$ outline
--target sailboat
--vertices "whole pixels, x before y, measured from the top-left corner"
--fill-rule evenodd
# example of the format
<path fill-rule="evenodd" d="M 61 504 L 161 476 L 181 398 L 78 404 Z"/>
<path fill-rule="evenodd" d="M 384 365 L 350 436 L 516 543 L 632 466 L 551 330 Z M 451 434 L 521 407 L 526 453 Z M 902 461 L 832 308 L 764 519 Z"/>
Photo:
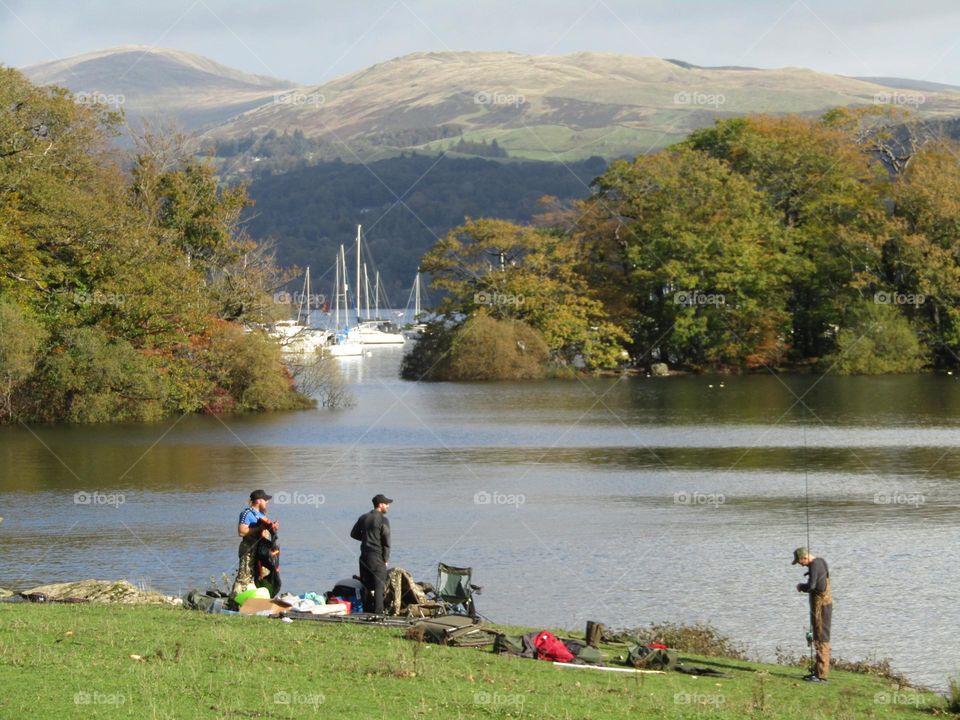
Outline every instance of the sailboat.
<path fill-rule="evenodd" d="M 419 338 L 426 328 L 426 324 L 421 321 L 422 310 L 421 307 L 421 276 L 419 267 L 416 273 L 412 291 L 414 306 L 413 322 L 405 328 L 404 333 L 405 337 L 412 339 Z M 409 298 L 407 306 L 409 309 Z"/>
<path fill-rule="evenodd" d="M 362 226 L 358 225 L 357 230 L 356 247 L 357 257 L 356 272 L 357 292 L 355 293 L 357 326 L 350 331 L 350 336 L 357 341 L 364 345 L 404 345 L 405 339 L 399 328 L 391 321 L 371 317 L 369 303 L 369 282 L 366 266 L 362 261 Z M 359 291 L 361 287 L 365 288 L 363 292 L 367 319 L 363 319 L 361 312 L 361 295 Z M 375 309 L 379 317 L 379 273 L 378 275 L 376 304 Z M 362 286 L 361 277 L 366 281 Z"/>
<path fill-rule="evenodd" d="M 305 354 L 314 353 L 326 343 L 327 334 L 323 331 L 310 326 L 311 302 L 310 270 L 307 266 L 296 319 L 279 320 L 273 323 L 268 330 L 269 334 L 280 342 L 283 352 L 288 353 L 301 353 Z"/>
<path fill-rule="evenodd" d="M 363 345 L 355 339 L 350 337 L 350 333 L 345 327 L 347 318 L 348 296 L 348 289 L 346 281 L 346 261 L 344 248 L 342 244 L 336 258 L 335 284 L 334 295 L 334 330 L 330 335 L 324 350 L 328 354 L 335 357 L 362 356 L 363 352 Z M 343 314 L 344 326 L 341 325 L 340 300 L 342 294 L 344 309 Z"/>

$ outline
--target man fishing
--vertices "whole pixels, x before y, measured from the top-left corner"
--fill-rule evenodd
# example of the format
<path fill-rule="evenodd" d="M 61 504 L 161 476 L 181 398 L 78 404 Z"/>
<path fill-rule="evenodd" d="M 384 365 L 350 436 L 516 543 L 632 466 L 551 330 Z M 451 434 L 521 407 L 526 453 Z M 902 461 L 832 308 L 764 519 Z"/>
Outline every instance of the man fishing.
<path fill-rule="evenodd" d="M 382 615 L 384 610 L 384 592 L 390 553 L 390 524 L 386 514 L 393 501 L 382 494 L 378 494 L 372 498 L 373 509 L 358 518 L 350 533 L 351 538 L 361 542 L 361 552 L 359 564 L 360 580 L 363 584 L 367 594 L 364 604 L 364 609 Z M 372 606 L 368 604 L 372 597 Z"/>
<path fill-rule="evenodd" d="M 805 547 L 799 547 L 794 552 L 793 564 L 799 564 L 807 568 L 808 581 L 797 585 L 797 591 L 809 593 L 810 621 L 812 628 L 814 646 L 816 655 L 811 674 L 805 676 L 804 680 L 811 682 L 827 682 L 830 669 L 830 637 L 832 613 L 832 595 L 828 565 L 824 559 L 815 556 Z"/>
<path fill-rule="evenodd" d="M 241 512 L 238 523 L 238 533 L 241 539 L 238 552 L 239 556 L 239 567 L 231 593 L 231 597 L 235 597 L 239 593 L 254 586 L 255 582 L 254 575 L 256 556 L 256 547 L 264 529 L 276 532 L 278 524 L 270 520 L 265 514 L 271 497 L 263 489 L 257 489 L 250 494 L 248 506 Z"/>

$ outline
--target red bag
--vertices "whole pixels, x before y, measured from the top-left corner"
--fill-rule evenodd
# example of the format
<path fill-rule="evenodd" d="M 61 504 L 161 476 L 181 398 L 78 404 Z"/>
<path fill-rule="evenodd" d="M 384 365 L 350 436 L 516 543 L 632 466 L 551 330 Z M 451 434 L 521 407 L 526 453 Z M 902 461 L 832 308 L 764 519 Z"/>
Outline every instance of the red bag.
<path fill-rule="evenodd" d="M 565 663 L 573 660 L 574 656 L 558 638 L 548 631 L 539 632 L 534 640 L 534 645 L 537 650 L 539 659 Z"/>

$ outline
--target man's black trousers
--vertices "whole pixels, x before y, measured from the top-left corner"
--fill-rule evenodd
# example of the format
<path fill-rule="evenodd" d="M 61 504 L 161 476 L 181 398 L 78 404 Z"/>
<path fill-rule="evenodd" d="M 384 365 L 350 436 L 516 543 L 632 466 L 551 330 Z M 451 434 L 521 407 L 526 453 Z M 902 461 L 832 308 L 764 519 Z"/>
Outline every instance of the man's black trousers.
<path fill-rule="evenodd" d="M 384 610 L 384 590 L 387 577 L 387 570 L 386 565 L 381 557 L 376 555 L 362 555 L 359 562 L 360 578 L 367 592 L 364 604 L 364 611 L 382 614 Z"/>

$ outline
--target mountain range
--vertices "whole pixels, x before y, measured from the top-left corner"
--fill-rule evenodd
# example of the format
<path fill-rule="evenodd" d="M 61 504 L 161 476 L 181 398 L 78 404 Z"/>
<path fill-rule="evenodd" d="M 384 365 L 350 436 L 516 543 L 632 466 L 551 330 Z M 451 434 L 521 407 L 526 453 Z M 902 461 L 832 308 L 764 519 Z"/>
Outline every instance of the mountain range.
<path fill-rule="evenodd" d="M 496 141 L 501 153 L 512 157 L 564 162 L 594 156 L 611 158 L 654 150 L 681 139 L 693 129 L 711 124 L 715 118 L 752 112 L 817 114 L 831 107 L 882 104 L 902 105 L 927 117 L 960 117 L 960 87 L 894 78 L 854 78 L 795 68 L 700 67 L 678 60 L 583 52 L 565 56 L 535 56 L 506 52 L 424 52 L 393 59 L 318 85 L 300 86 L 286 80 L 244 73 L 191 53 L 139 46 L 124 46 L 23 68 L 32 81 L 66 86 L 83 99 L 115 100 L 131 119 L 169 115 L 213 146 L 279 134 L 303 133 L 303 154 L 314 160 L 370 161 L 412 152 L 472 155 L 477 147 Z"/>

